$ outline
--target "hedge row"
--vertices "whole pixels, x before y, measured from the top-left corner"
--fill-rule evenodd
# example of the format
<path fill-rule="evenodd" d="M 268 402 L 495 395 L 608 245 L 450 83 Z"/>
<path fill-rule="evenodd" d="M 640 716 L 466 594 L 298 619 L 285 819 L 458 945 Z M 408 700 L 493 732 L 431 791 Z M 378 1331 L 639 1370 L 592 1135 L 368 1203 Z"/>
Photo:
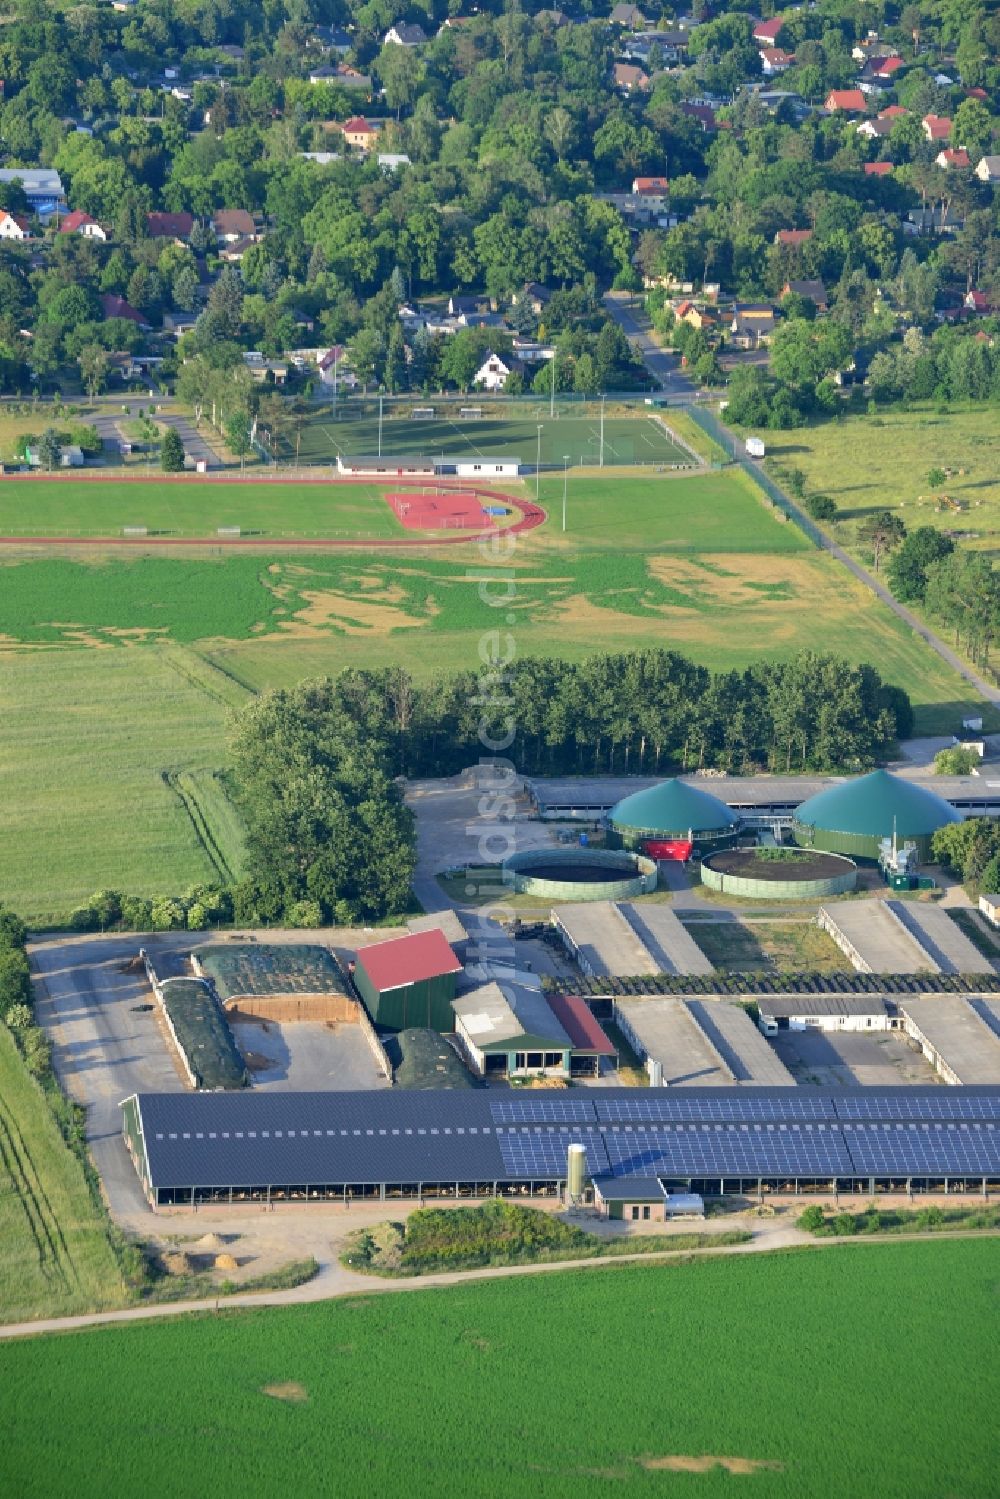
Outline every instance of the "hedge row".
<path fill-rule="evenodd" d="M 586 977 L 574 980 L 543 976 L 543 986 L 554 994 L 583 996 L 588 998 L 669 995 L 687 996 L 720 995 L 747 997 L 793 994 L 812 995 L 916 995 L 930 993 L 1000 993 L 1000 974 L 959 975 L 937 974 L 867 974 L 851 972 L 823 974 L 792 972 L 776 974 L 721 974 L 694 976 L 662 974 L 627 978 L 605 977 Z"/>

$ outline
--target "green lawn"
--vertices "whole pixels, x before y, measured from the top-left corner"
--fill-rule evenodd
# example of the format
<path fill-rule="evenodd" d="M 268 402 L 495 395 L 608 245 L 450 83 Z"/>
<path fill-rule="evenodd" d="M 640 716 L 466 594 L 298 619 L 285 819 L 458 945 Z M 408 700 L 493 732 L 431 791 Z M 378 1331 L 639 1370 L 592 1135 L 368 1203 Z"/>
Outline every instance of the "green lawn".
<path fill-rule="evenodd" d="M 97 888 L 108 886 L 144 894 L 167 893 L 220 876 L 210 848 L 165 773 L 225 763 L 225 711 L 245 696 L 238 687 L 189 652 L 176 648 L 151 647 L 140 650 L 63 650 L 0 657 L 0 783 L 4 785 L 3 857 L 0 861 L 0 897 L 36 925 L 65 918 L 72 907 Z"/>
<path fill-rule="evenodd" d="M 375 454 L 432 457 L 518 457 L 525 465 L 534 465 L 539 449 L 538 426 L 542 425 L 540 448 L 542 465 L 561 465 L 567 455 L 571 465 L 596 464 L 600 455 L 600 406 L 594 404 L 582 415 L 577 408 L 549 416 L 547 405 L 540 403 L 527 414 L 498 414 L 474 395 L 466 402 L 469 408 L 481 407 L 484 416 L 462 420 L 459 405 L 414 401 L 406 407 L 435 406 L 436 416 L 431 419 L 384 415 L 380 449 L 377 407 L 364 417 L 345 407 L 334 417 L 331 410 L 316 414 L 302 430 L 298 456 L 302 462 L 334 463 L 339 453 L 347 457 Z M 604 460 L 609 465 L 690 462 L 690 455 L 672 441 L 661 425 L 648 416 L 607 415 L 604 424 Z M 294 440 L 285 446 L 294 453 Z"/>
<path fill-rule="evenodd" d="M 875 418 L 859 414 L 834 422 L 768 435 L 767 447 L 770 460 L 786 472 L 798 466 L 806 476 L 806 492 L 824 492 L 836 499 L 842 518 L 853 524 L 875 509 L 897 508 L 909 529 L 925 524 L 967 533 L 967 544 L 1000 550 L 1000 466 L 997 461 L 997 408 L 981 404 L 940 413 L 928 405 L 906 412 L 888 411 Z M 934 467 L 950 472 L 941 486 L 931 486 L 927 474 Z M 958 512 L 939 503 L 944 493 L 959 503 Z"/>
<path fill-rule="evenodd" d="M 745 1489 L 759 1499 L 942 1499 L 992 1499 L 996 1494 L 995 1414 L 1000 1384 L 995 1348 L 997 1242 L 985 1240 L 833 1246 L 771 1256 L 735 1256 L 688 1263 L 553 1273 L 254 1313 L 227 1313 L 6 1344 L 0 1350 L 0 1395 L 8 1492 L 51 1499 L 122 1493 L 169 1499 L 286 1496 L 290 1483 L 306 1493 L 334 1488 L 340 1499 L 395 1493 L 439 1499 L 580 1499 L 603 1494 L 725 1496 Z M 737 1462 L 734 1473 L 711 1463 L 718 1457 Z"/>
<path fill-rule="evenodd" d="M 27 1074 L 6 1028 L 0 1025 L 0 1320 L 7 1322 L 50 1315 L 61 1316 L 123 1304 L 128 1295 L 108 1239 L 106 1223 L 94 1207 L 79 1162 L 64 1144 L 41 1090 Z"/>
<path fill-rule="evenodd" d="M 240 527 L 245 534 L 313 538 L 382 538 L 406 534 L 385 500 L 385 489 L 374 485 L 327 482 L 296 483 L 254 479 L 200 480 L 196 478 L 169 480 L 19 479 L 15 476 L 0 481 L 0 543 L 5 535 L 70 536 L 117 536 L 126 527 L 147 527 L 151 535 L 212 538 L 218 528 Z"/>

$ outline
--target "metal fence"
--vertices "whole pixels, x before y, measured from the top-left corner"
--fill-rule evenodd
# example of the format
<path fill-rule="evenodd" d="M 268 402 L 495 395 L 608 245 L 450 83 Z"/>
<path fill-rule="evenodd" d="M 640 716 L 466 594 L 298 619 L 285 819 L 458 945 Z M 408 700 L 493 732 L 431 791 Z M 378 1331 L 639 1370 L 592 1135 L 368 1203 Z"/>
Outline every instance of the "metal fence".
<path fill-rule="evenodd" d="M 702 406 L 691 406 L 689 410 L 692 418 L 708 435 L 722 447 L 764 493 L 770 503 L 784 514 L 786 518 L 798 526 L 814 545 L 822 548 L 826 544 L 821 532 L 795 505 L 771 477 L 764 471 L 759 462 L 750 458 L 740 440 L 708 410 Z"/>

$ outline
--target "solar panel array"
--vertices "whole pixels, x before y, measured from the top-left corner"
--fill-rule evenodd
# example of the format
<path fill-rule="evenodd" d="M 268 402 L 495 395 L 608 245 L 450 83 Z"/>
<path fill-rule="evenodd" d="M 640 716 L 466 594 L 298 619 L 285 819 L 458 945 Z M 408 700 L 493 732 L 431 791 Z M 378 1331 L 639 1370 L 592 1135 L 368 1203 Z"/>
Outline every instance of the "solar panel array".
<path fill-rule="evenodd" d="M 734 1128 L 694 1126 L 620 1132 L 606 1131 L 604 1138 L 614 1176 L 638 1174 L 672 1176 L 766 1176 L 833 1177 L 853 1174 L 852 1163 L 839 1128 L 822 1125 L 812 1126 L 767 1124 Z"/>
<path fill-rule="evenodd" d="M 505 1169 L 512 1178 L 525 1179 L 565 1178 L 567 1168 L 568 1144 L 581 1142 L 586 1150 L 587 1168 L 592 1176 L 607 1175 L 611 1170 L 603 1137 L 597 1133 L 564 1134 L 544 1132 L 537 1133 L 524 1131 L 503 1134 L 497 1139 Z"/>
<path fill-rule="evenodd" d="M 1000 1161 L 1000 1131 L 994 1125 L 982 1123 L 960 1124 L 893 1124 L 843 1124 L 843 1134 L 857 1173 L 870 1176 L 934 1176 L 996 1173 Z"/>
<path fill-rule="evenodd" d="M 760 1095 L 747 1089 L 735 1097 L 717 1089 L 718 1097 L 699 1095 L 685 1096 L 689 1091 L 680 1088 L 669 1092 L 635 1091 L 635 1097 L 617 1097 L 596 1101 L 596 1116 L 602 1123 L 615 1124 L 634 1122 L 666 1123 L 683 1122 L 731 1123 L 802 1120 L 831 1120 L 835 1118 L 832 1101 L 827 1097 L 789 1091 L 790 1096 Z"/>
<path fill-rule="evenodd" d="M 1000 1096 L 968 1093 L 964 1089 L 940 1087 L 930 1096 L 919 1094 L 881 1095 L 873 1089 L 871 1095 L 850 1095 L 834 1099 L 837 1117 L 844 1120 L 873 1120 L 888 1121 L 917 1120 L 959 1120 L 1000 1121 Z"/>
<path fill-rule="evenodd" d="M 589 1099 L 569 1096 L 529 1096 L 509 1098 L 490 1102 L 490 1111 L 495 1124 L 562 1123 L 597 1124 L 597 1117 L 593 1104 Z"/>

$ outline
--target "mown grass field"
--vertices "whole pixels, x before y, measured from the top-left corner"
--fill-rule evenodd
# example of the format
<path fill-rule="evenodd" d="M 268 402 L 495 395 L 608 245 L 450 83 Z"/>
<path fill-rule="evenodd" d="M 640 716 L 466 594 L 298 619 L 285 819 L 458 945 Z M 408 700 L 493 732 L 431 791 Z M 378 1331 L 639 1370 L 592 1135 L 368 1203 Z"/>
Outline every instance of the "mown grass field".
<path fill-rule="evenodd" d="M 345 406 L 334 416 L 331 410 L 316 414 L 302 430 L 298 451 L 299 461 L 330 464 L 340 455 L 351 457 L 374 454 L 448 458 L 515 457 L 532 466 L 540 449 L 542 465 L 562 465 L 567 455 L 571 466 L 597 464 L 600 454 L 600 403 L 581 415 L 578 408 L 549 415 L 548 406 L 539 402 L 530 414 L 507 415 L 472 395 L 466 407 L 483 409 L 483 417 L 462 419 L 459 405 L 414 401 L 408 407 L 434 406 L 434 419 L 384 413 L 380 446 L 377 406 L 364 416 Z M 607 414 L 604 423 L 604 464 L 689 463 L 689 455 L 672 441 L 661 425 L 646 415 L 627 416 Z M 294 439 L 285 443 L 287 453 L 294 454 Z"/>
<path fill-rule="evenodd" d="M 298 1489 L 323 1492 L 334 1473 L 340 1499 L 396 1492 L 439 1499 L 568 1499 L 613 1494 L 714 1496 L 746 1491 L 760 1499 L 942 1499 L 993 1499 L 996 1493 L 995 1413 L 1000 1377 L 994 1346 L 997 1276 L 996 1240 L 831 1246 L 784 1254 L 529 1276 L 271 1311 L 216 1315 L 20 1342 L 0 1347 L 0 1406 L 7 1435 L 4 1464 L 9 1492 L 48 1499 L 142 1493 L 153 1499 L 221 1498 L 250 1490 L 261 1499 L 287 1495 L 291 1463 Z"/>
<path fill-rule="evenodd" d="M 119 536 L 125 527 L 146 527 L 152 535 L 214 538 L 217 528 L 240 527 L 243 533 L 265 537 L 342 538 L 384 538 L 406 534 L 385 499 L 385 487 L 361 483 L 265 481 L 234 475 L 231 480 L 95 479 L 46 479 L 10 477 L 0 480 L 0 544 L 4 535 L 41 536 Z"/>
<path fill-rule="evenodd" d="M 8 1322 L 50 1315 L 61 1316 L 123 1304 L 128 1295 L 107 1236 L 105 1223 L 93 1206 L 80 1164 L 65 1146 L 39 1087 L 26 1073 L 8 1030 L 0 1025 L 0 1320 Z"/>
<path fill-rule="evenodd" d="M 1000 549 L 1000 465 L 997 460 L 997 408 L 983 404 L 938 413 L 929 403 L 907 412 L 887 411 L 875 418 L 858 414 L 837 422 L 768 435 L 767 448 L 771 462 L 786 471 L 797 467 L 806 475 L 806 491 L 828 493 L 836 500 L 843 520 L 854 524 L 874 509 L 897 509 L 910 530 L 924 524 L 967 533 L 966 544 L 993 550 Z M 940 487 L 930 486 L 927 474 L 934 467 L 951 472 Z M 939 503 L 944 493 L 960 503 L 957 512 Z"/>
<path fill-rule="evenodd" d="M 181 890 L 196 881 L 219 879 L 218 866 L 168 775 L 225 763 L 225 712 L 245 696 L 237 687 L 192 654 L 177 647 L 152 647 L 141 650 L 67 650 L 0 657 L 0 782 L 4 787 L 3 856 L 0 860 L 0 898 L 37 926 L 66 919 L 71 909 L 94 890 L 106 886 L 150 895 Z"/>

